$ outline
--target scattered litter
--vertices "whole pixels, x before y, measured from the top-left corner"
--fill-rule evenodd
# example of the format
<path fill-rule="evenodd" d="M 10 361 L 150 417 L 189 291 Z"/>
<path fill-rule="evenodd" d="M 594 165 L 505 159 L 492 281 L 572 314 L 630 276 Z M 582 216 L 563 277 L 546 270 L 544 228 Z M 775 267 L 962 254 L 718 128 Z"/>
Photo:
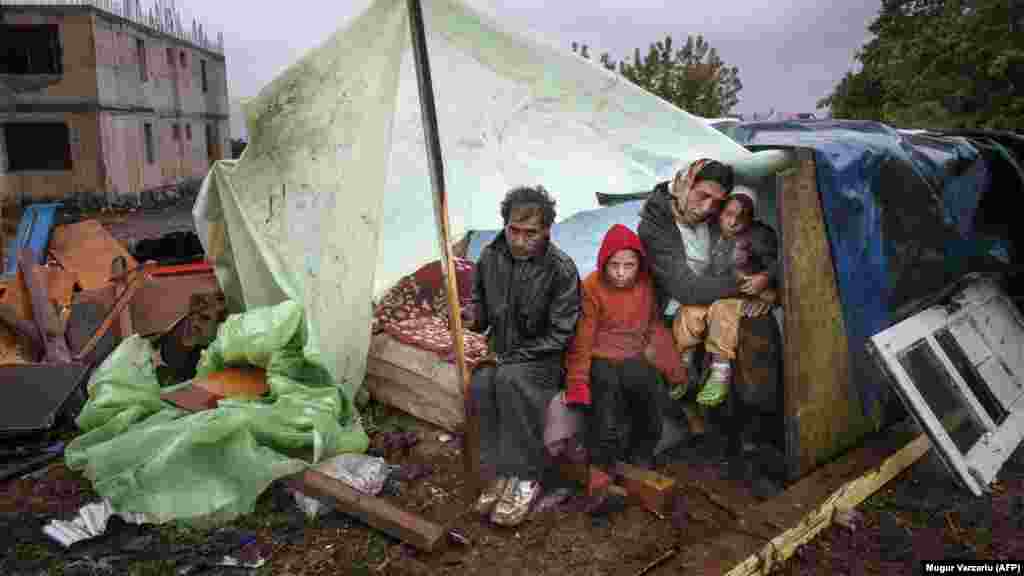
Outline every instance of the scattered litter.
<path fill-rule="evenodd" d="M 864 525 L 864 517 L 858 510 L 851 508 L 848 509 L 836 508 L 833 514 L 833 522 L 843 527 L 851 532 L 855 532 Z"/>
<path fill-rule="evenodd" d="M 266 564 L 267 560 L 263 556 L 260 544 L 253 542 L 240 549 L 236 554 L 225 556 L 218 564 L 218 566 L 229 567 L 249 568 L 252 569 L 259 568 Z"/>
<path fill-rule="evenodd" d="M 385 456 L 391 456 L 397 453 L 407 453 L 414 446 L 420 442 L 418 435 L 413 431 L 405 432 L 384 432 L 376 436 L 373 443 L 378 454 Z"/>
<path fill-rule="evenodd" d="M 343 454 L 325 461 L 314 467 L 318 471 L 343 482 L 347 485 L 363 493 L 374 496 L 381 492 L 389 476 L 394 471 L 395 467 L 390 465 L 382 458 L 369 456 L 362 454 Z M 316 517 L 324 507 L 319 500 L 309 497 L 298 491 L 294 491 L 293 496 L 300 509 L 311 519 Z"/>
<path fill-rule="evenodd" d="M 393 476 L 396 480 L 410 482 L 431 476 L 434 472 L 434 466 L 430 464 L 412 463 L 402 465 L 395 470 Z"/>
<path fill-rule="evenodd" d="M 538 503 L 534 511 L 536 515 L 556 508 L 566 502 L 572 496 L 573 492 L 570 488 L 564 487 L 560 487 L 543 497 Z"/>
<path fill-rule="evenodd" d="M 71 521 L 54 520 L 43 527 L 44 533 L 54 540 L 66 547 L 80 541 L 90 539 L 103 534 L 111 517 L 116 514 L 127 522 L 135 524 L 141 524 L 146 522 L 145 515 L 134 513 L 118 513 L 114 511 L 108 500 L 83 506 L 79 511 L 79 515 Z"/>
<path fill-rule="evenodd" d="M 446 433 L 443 433 L 438 436 L 438 440 L 442 443 L 446 443 L 450 442 L 453 438 L 454 437 L 450 434 Z"/>
<path fill-rule="evenodd" d="M 450 542 L 463 546 L 470 546 L 471 542 L 468 537 L 453 529 L 448 532 L 448 537 Z"/>

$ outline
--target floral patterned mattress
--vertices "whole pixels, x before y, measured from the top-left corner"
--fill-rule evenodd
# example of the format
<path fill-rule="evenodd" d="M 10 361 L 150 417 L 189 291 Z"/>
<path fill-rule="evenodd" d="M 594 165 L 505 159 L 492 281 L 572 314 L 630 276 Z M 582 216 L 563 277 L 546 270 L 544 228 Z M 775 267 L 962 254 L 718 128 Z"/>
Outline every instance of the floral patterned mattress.
<path fill-rule="evenodd" d="M 405 344 L 436 353 L 451 364 L 455 362 L 454 343 L 447 324 L 449 315 L 446 286 L 441 261 L 435 261 L 421 267 L 418 271 L 403 278 L 381 299 L 374 309 L 373 334 L 385 333 Z M 458 257 L 455 261 L 458 290 L 462 307 L 468 304 L 473 284 L 474 263 Z M 487 339 L 481 335 L 467 330 L 463 332 L 467 364 L 471 367 L 487 354 Z"/>

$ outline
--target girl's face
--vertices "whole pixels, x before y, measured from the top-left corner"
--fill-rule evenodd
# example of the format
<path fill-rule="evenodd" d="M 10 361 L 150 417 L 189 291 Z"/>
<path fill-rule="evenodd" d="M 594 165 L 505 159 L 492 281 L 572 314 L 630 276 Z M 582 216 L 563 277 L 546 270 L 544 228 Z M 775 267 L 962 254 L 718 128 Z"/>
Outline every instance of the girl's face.
<path fill-rule="evenodd" d="M 728 200 L 720 215 L 719 220 L 721 230 L 724 237 L 731 238 L 745 231 L 750 225 L 752 219 L 752 215 L 743 202 L 734 197 Z"/>

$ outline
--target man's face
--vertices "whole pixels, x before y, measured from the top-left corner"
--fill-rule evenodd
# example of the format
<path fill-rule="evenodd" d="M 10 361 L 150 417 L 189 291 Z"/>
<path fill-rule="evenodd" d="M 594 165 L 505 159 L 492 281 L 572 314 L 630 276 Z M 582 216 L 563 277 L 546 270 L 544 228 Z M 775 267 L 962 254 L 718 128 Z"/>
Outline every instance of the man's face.
<path fill-rule="evenodd" d="M 640 260 L 638 255 L 634 250 L 628 249 L 624 249 L 616 252 L 609 258 L 605 265 L 605 275 L 610 284 L 617 288 L 629 288 L 635 283 L 639 268 Z"/>
<path fill-rule="evenodd" d="M 543 226 L 543 215 L 540 210 L 532 207 L 518 207 L 510 209 L 509 220 L 505 227 L 506 239 L 513 257 L 520 259 L 526 259 L 538 253 L 544 247 L 551 228 Z"/>
<path fill-rule="evenodd" d="M 727 194 L 721 185 L 714 181 L 702 180 L 693 186 L 690 190 L 686 200 L 686 205 L 682 212 L 685 223 L 692 226 L 706 221 L 718 212 Z"/>
<path fill-rule="evenodd" d="M 719 221 L 723 237 L 728 239 L 732 238 L 746 230 L 750 225 L 752 216 L 744 203 L 734 198 L 728 201 L 721 213 Z"/>

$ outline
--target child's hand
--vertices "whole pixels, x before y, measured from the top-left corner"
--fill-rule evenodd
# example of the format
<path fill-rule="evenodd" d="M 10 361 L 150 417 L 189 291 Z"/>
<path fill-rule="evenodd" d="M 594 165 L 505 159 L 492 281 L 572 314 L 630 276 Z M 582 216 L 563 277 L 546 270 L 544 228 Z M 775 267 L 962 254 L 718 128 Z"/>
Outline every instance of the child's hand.
<path fill-rule="evenodd" d="M 741 312 L 744 317 L 752 318 L 756 318 L 764 315 L 771 311 L 772 305 L 766 302 L 758 300 L 749 300 L 744 302 Z"/>
<path fill-rule="evenodd" d="M 764 273 L 759 273 L 748 276 L 742 276 L 741 278 L 740 289 L 741 293 L 749 295 L 758 295 L 768 288 L 770 284 L 770 279 L 768 275 Z"/>

